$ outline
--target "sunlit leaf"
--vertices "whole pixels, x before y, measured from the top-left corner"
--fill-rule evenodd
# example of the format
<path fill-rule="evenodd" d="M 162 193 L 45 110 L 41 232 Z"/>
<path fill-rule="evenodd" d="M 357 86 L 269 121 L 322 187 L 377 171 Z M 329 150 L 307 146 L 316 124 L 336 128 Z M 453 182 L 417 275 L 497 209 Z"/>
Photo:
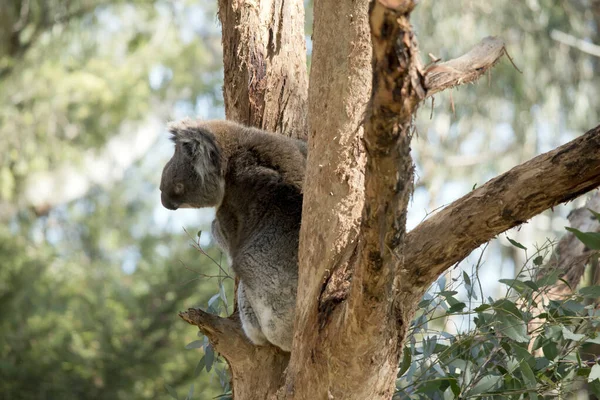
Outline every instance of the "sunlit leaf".
<path fill-rule="evenodd" d="M 594 364 L 594 366 L 592 368 L 588 377 L 588 382 L 591 382 L 595 380 L 600 379 L 600 364 Z"/>

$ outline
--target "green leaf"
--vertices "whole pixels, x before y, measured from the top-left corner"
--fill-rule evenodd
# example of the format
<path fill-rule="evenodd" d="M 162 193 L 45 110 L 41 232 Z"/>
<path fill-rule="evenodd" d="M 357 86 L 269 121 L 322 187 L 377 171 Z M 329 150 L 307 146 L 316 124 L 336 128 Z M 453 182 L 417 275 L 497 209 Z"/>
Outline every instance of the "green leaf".
<path fill-rule="evenodd" d="M 600 336 L 598 336 L 594 338 L 588 338 L 585 342 L 587 343 L 600 344 Z"/>
<path fill-rule="evenodd" d="M 560 274 L 559 271 L 555 270 L 550 273 L 545 275 L 541 278 L 535 281 L 535 284 L 539 287 L 550 286 L 556 283 Z"/>
<path fill-rule="evenodd" d="M 518 242 L 512 239 L 507 236 L 508 241 L 514 246 L 521 249 L 526 250 L 528 249 L 525 246 Z"/>
<path fill-rule="evenodd" d="M 527 327 L 524 321 L 510 314 L 502 312 L 498 312 L 495 319 L 496 325 L 496 329 L 500 332 L 508 337 L 513 340 L 520 343 L 527 343 L 530 339 L 527 334 Z"/>
<path fill-rule="evenodd" d="M 211 372 L 210 371 L 213 365 L 214 359 L 214 352 L 213 348 L 210 345 L 205 348 L 205 364 L 207 372 Z"/>
<path fill-rule="evenodd" d="M 595 364 L 592 368 L 588 377 L 588 382 L 591 382 L 595 380 L 600 379 L 600 364 Z"/>
<path fill-rule="evenodd" d="M 587 286 L 589 287 L 584 287 L 580 289 L 579 290 L 579 294 L 584 297 L 587 298 L 596 298 L 600 297 L 600 286 Z"/>
<path fill-rule="evenodd" d="M 562 308 L 577 314 L 582 312 L 585 310 L 585 306 L 579 302 L 569 299 L 562 304 Z"/>
<path fill-rule="evenodd" d="M 432 379 L 430 380 L 420 381 L 417 390 L 414 392 L 419 393 L 436 392 L 439 388 L 442 382 L 440 380 L 436 379 Z"/>
<path fill-rule="evenodd" d="M 418 308 L 426 309 L 432 302 L 432 300 L 423 300 L 418 304 Z"/>
<path fill-rule="evenodd" d="M 500 279 L 499 282 L 504 284 L 515 290 L 517 292 L 522 295 L 529 293 L 532 291 L 531 287 L 526 284 L 525 282 L 515 279 Z"/>
<path fill-rule="evenodd" d="M 470 286 L 472 284 L 471 281 L 471 280 L 469 276 L 466 272 L 467 271 L 463 271 L 462 276 L 463 274 L 463 278 L 466 284 Z"/>
<path fill-rule="evenodd" d="M 550 361 L 545 357 L 539 357 L 535 358 L 535 363 L 533 367 L 536 370 L 534 371 L 539 371 L 544 369 L 548 367 L 550 365 Z"/>
<path fill-rule="evenodd" d="M 565 229 L 574 234 L 584 245 L 590 249 L 595 250 L 600 250 L 600 233 L 596 232 L 582 232 L 574 228 L 565 227 Z"/>
<path fill-rule="evenodd" d="M 543 256 L 539 255 L 533 259 L 533 263 L 535 266 L 539 266 L 542 265 L 543 261 Z"/>
<path fill-rule="evenodd" d="M 466 308 L 466 304 L 462 302 L 459 302 L 454 304 L 447 310 L 447 314 L 458 313 L 456 312 L 461 312 Z"/>
<path fill-rule="evenodd" d="M 199 340 L 195 340 L 195 341 L 188 343 L 185 347 L 185 349 L 194 349 L 201 348 L 203 344 L 203 342 Z"/>
<path fill-rule="evenodd" d="M 175 399 L 178 400 L 178 396 L 176 392 L 170 385 L 166 384 L 165 383 L 165 388 L 170 396 Z"/>
<path fill-rule="evenodd" d="M 550 360 L 553 360 L 557 358 L 559 354 L 558 348 L 556 344 L 556 343 L 551 341 L 544 345 L 542 348 L 544 356 Z"/>
<path fill-rule="evenodd" d="M 458 293 L 457 291 L 440 291 L 439 294 L 440 295 L 446 298 L 451 297 Z"/>
<path fill-rule="evenodd" d="M 482 304 L 474 309 L 474 311 L 479 313 L 484 311 L 490 309 L 492 306 L 488 304 Z"/>
<path fill-rule="evenodd" d="M 600 398 L 600 380 L 596 379 L 594 379 L 590 384 L 589 382 L 588 386 L 591 392 L 598 398 Z"/>
<path fill-rule="evenodd" d="M 522 315 L 520 311 L 515 304 L 515 303 L 507 299 L 502 299 L 493 303 L 493 306 L 496 311 L 503 311 L 513 315 L 519 318 L 521 318 Z"/>
<path fill-rule="evenodd" d="M 530 389 L 536 389 L 537 383 L 535 376 L 531 368 L 527 362 L 523 360 L 520 363 L 520 368 L 526 387 Z M 534 391 L 529 392 L 531 399 L 537 399 L 537 393 Z"/>
<path fill-rule="evenodd" d="M 197 237 L 200 238 L 202 234 L 202 230 L 199 230 L 197 233 Z"/>
<path fill-rule="evenodd" d="M 409 348 L 404 348 L 402 361 L 400 364 L 399 370 L 397 376 L 398 378 L 402 376 L 407 371 L 410 366 L 412 361 L 412 357 L 411 352 Z"/>
<path fill-rule="evenodd" d="M 577 334 L 570 331 L 567 327 L 563 327 L 562 330 L 562 334 L 564 338 L 565 339 L 570 340 L 579 341 L 585 338 L 585 335 L 581 334 Z"/>
<path fill-rule="evenodd" d="M 488 392 L 492 389 L 499 383 L 503 376 L 490 375 L 482 376 L 469 392 L 469 395 L 473 396 L 479 394 Z"/>
<path fill-rule="evenodd" d="M 535 365 L 535 358 L 527 349 L 516 344 L 511 344 L 512 349 L 516 355 L 518 360 L 527 362 L 527 363 L 530 367 L 534 367 Z"/>
<path fill-rule="evenodd" d="M 200 373 L 205 367 L 205 356 L 203 356 L 198 363 L 195 368 L 194 373 L 194 377 L 198 377 Z"/>

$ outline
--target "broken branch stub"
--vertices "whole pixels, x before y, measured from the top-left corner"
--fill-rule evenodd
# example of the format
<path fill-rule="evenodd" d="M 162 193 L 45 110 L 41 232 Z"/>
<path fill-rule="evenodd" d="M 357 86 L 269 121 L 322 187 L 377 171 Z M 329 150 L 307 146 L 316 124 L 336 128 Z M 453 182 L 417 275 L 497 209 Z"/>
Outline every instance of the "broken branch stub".
<path fill-rule="evenodd" d="M 501 57 L 505 54 L 505 47 L 503 39 L 491 36 L 485 38 L 465 54 L 457 58 L 438 64 L 433 65 L 425 70 L 425 86 L 427 89 L 427 96 L 430 96 L 448 88 L 475 81 L 498 62 Z"/>

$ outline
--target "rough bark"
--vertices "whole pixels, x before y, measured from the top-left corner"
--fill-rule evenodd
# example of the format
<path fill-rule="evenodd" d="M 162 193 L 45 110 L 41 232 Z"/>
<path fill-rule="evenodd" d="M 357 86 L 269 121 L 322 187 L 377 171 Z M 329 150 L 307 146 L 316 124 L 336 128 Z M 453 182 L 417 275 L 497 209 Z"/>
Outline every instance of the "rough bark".
<path fill-rule="evenodd" d="M 324 331 L 322 317 L 341 300 L 340 294 L 348 284 L 347 272 L 351 269 L 355 253 L 363 199 L 363 172 L 365 159 L 362 143 L 362 122 L 371 87 L 371 52 L 368 28 L 368 0 L 347 1 L 321 0 L 315 3 L 314 13 L 313 46 L 309 95 L 309 153 L 307 165 L 307 178 L 304 189 L 303 220 L 300 237 L 299 284 L 296 317 L 296 334 L 286 384 L 281 393 L 281 397 L 303 399 L 350 398 L 352 391 L 345 391 L 341 385 L 346 379 L 338 379 L 337 373 L 345 374 L 348 369 L 338 348 L 331 348 L 336 330 Z M 333 290 L 322 290 L 326 281 Z M 357 360 L 364 356 L 356 355 Z"/>
<path fill-rule="evenodd" d="M 222 26 L 223 55 L 225 76 L 223 89 L 226 115 L 228 119 L 274 132 L 282 133 L 295 138 L 306 138 L 307 128 L 307 95 L 308 81 L 306 67 L 306 46 L 304 38 L 304 8 L 302 0 L 219 0 L 219 16 Z"/>

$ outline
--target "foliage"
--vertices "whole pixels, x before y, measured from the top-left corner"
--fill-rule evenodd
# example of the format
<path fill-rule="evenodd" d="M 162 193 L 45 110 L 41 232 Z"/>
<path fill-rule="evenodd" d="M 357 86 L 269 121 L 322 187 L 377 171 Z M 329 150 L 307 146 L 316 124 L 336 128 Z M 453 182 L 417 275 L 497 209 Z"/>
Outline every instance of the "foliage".
<path fill-rule="evenodd" d="M 466 398 L 503 399 L 535 399 L 568 398 L 587 381 L 592 392 L 598 395 L 600 389 L 599 368 L 594 358 L 586 359 L 585 348 L 588 344 L 600 342 L 597 332 L 600 321 L 600 312 L 593 304 L 585 305 L 584 300 L 591 297 L 596 298 L 600 292 L 600 287 L 588 287 L 557 299 L 552 296 L 552 287 L 559 281 L 558 273 L 550 271 L 543 277 L 532 278 L 549 251 L 550 245 L 539 249 L 530 257 L 517 279 L 504 279 L 500 281 L 506 288 L 506 296 L 497 300 L 484 294 L 477 274 L 472 277 L 463 271 L 460 277 L 447 282 L 446 277 L 441 277 L 435 294 L 427 294 L 420 304 L 401 362 L 394 399 L 443 399 Z M 469 327 L 452 334 L 447 328 L 458 322 Z M 457 298 L 459 286 L 464 286 L 464 302 Z M 515 248 L 526 249 L 522 244 L 514 242 Z"/>
<path fill-rule="evenodd" d="M 207 273 L 220 271 L 208 261 L 198 263 L 196 252 L 189 249 L 183 236 L 163 233 L 156 227 L 140 235 L 138 228 L 146 226 L 147 207 L 139 207 L 134 195 L 143 191 L 130 182 L 124 181 L 110 194 L 97 192 L 59 212 L 55 212 L 29 226 L 24 221 L 10 231 L 4 227 L 0 232 L 0 254 L 3 266 L 0 270 L 0 300 L 3 306 L 0 311 L 0 360 L 0 393 L 2 398 L 28 399 L 47 398 L 76 399 L 86 398 L 103 399 L 155 398 L 164 394 L 164 383 L 180 388 L 194 381 L 208 397 L 215 395 L 208 379 L 195 379 L 189 367 L 195 360 L 194 354 L 184 351 L 183 346 L 193 332 L 176 317 L 179 310 L 199 305 L 214 285 L 211 281 L 199 282 L 184 265 L 194 265 Z M 208 254 L 215 258 L 218 254 L 212 250 Z M 176 245 L 166 247 L 171 242 Z"/>
<path fill-rule="evenodd" d="M 50 0 L 0 1 L 0 305 L 0 398 L 7 399 L 141 399 L 166 397 L 165 383 L 180 391 L 194 382 L 197 394 L 211 399 L 216 393 L 210 378 L 196 378 L 188 366 L 195 362 L 194 352 L 183 349 L 194 332 L 177 318 L 177 311 L 207 302 L 214 281 L 199 282 L 186 266 L 191 265 L 209 274 L 216 267 L 207 261 L 198 261 L 197 253 L 189 248 L 180 225 L 174 230 L 154 218 L 161 201 L 156 184 L 163 157 L 154 147 L 143 162 L 124 164 L 128 171 L 105 187 L 93 186 L 69 204 L 58 202 L 41 214 L 32 212 L 23 194 L 27 190 L 38 195 L 40 186 L 27 187 L 30 176 L 41 172 L 60 178 L 61 168 L 66 165 L 80 173 L 83 179 L 109 174 L 114 166 L 100 162 L 84 164 L 82 160 L 107 153 L 114 155 L 116 150 L 108 146 L 117 134 L 127 134 L 149 116 L 161 121 L 172 113 L 192 113 L 202 105 L 219 106 L 220 44 L 213 18 L 215 4 L 199 6 L 193 1 Z M 78 180 L 69 180 L 67 190 L 81 184 Z"/>

